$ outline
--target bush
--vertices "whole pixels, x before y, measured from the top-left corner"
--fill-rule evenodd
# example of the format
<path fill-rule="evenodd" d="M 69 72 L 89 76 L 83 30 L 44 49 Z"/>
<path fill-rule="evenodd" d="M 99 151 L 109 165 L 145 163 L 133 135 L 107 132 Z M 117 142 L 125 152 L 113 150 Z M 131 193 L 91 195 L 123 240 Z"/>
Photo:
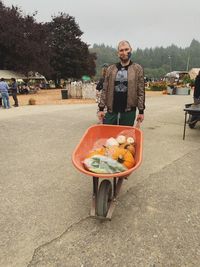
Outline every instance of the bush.
<path fill-rule="evenodd" d="M 167 86 L 165 82 L 153 82 L 155 83 L 151 83 L 150 86 L 150 90 L 155 91 L 162 91 L 167 89 Z"/>

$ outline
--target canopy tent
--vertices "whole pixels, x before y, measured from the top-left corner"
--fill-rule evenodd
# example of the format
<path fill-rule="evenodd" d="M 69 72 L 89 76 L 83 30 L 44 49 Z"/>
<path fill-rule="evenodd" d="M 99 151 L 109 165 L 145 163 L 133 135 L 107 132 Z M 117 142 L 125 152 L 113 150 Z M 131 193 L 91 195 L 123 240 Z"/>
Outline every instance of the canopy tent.
<path fill-rule="evenodd" d="M 200 68 L 193 68 L 189 71 L 189 75 L 191 79 L 195 79 L 198 74 L 200 70 Z"/>
<path fill-rule="evenodd" d="M 6 80 L 10 80 L 11 78 L 15 78 L 16 80 L 23 79 L 27 79 L 27 77 L 25 75 L 18 72 L 7 70 L 0 70 L 0 78 L 4 78 Z"/>
<path fill-rule="evenodd" d="M 30 71 L 29 73 L 28 71 L 28 79 L 33 80 L 45 80 L 45 82 L 47 82 L 46 78 L 44 78 L 46 77 L 41 74 L 37 72 Z"/>
<path fill-rule="evenodd" d="M 90 81 L 91 79 L 89 76 L 85 75 L 83 77 L 82 75 L 82 80 L 85 81 Z"/>

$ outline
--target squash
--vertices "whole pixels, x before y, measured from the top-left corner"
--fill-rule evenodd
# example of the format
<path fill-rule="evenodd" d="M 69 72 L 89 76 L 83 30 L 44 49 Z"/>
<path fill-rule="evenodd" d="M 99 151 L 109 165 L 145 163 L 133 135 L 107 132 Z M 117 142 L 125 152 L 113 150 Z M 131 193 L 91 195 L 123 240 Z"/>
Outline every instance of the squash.
<path fill-rule="evenodd" d="M 108 139 L 107 138 L 105 146 L 107 147 L 112 146 L 118 146 L 119 144 L 115 138 L 112 137 Z"/>
<path fill-rule="evenodd" d="M 116 149 L 120 148 L 116 145 L 111 145 L 113 146 L 106 147 L 105 155 L 112 158 L 112 157 L 116 150 Z"/>
<path fill-rule="evenodd" d="M 106 148 L 104 147 L 97 149 L 90 152 L 89 153 L 86 157 L 87 158 L 89 158 L 96 155 L 105 155 L 106 152 Z"/>
<path fill-rule="evenodd" d="M 127 143 L 130 144 L 134 144 L 135 142 L 134 138 L 132 137 L 128 137 L 127 139 Z"/>
<path fill-rule="evenodd" d="M 130 144 L 126 142 L 125 143 L 120 145 L 119 147 L 125 149 L 129 150 L 132 154 L 133 156 L 135 153 L 135 148 L 134 144 Z"/>
<path fill-rule="evenodd" d="M 122 144 L 126 142 L 126 137 L 123 135 L 119 135 L 118 137 L 117 135 L 116 141 L 120 144 Z"/>
<path fill-rule="evenodd" d="M 126 149 L 131 152 L 131 153 L 134 157 L 135 153 L 135 146 L 132 144 L 127 144 L 123 147 Z"/>
<path fill-rule="evenodd" d="M 116 160 L 120 163 L 121 163 L 126 167 L 129 169 L 133 167 L 135 165 L 135 161 L 133 156 L 130 151 L 127 151 L 129 150 L 123 148 L 117 147 L 116 149 L 115 147 L 115 152 L 113 153 L 112 158 Z"/>

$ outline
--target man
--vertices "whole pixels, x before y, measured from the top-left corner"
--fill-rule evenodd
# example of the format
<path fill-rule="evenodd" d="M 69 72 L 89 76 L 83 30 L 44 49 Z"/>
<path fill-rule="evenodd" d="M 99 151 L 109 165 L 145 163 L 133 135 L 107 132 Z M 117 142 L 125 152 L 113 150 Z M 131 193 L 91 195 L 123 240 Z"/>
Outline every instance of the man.
<path fill-rule="evenodd" d="M 9 96 L 8 92 L 9 88 L 7 83 L 5 82 L 4 78 L 1 78 L 0 81 L 0 91 L 2 98 L 4 106 L 4 108 L 8 108 L 6 109 L 10 108 Z"/>
<path fill-rule="evenodd" d="M 96 101 L 98 104 L 100 100 L 101 90 L 103 89 L 103 85 L 105 78 L 107 69 L 109 65 L 106 63 L 104 63 L 102 67 L 101 74 L 102 76 L 96 86 Z"/>
<path fill-rule="evenodd" d="M 18 103 L 17 93 L 18 87 L 17 83 L 15 78 L 11 78 L 11 83 L 12 81 L 11 85 L 11 89 L 12 95 L 14 101 L 14 105 L 12 106 L 17 107 L 19 106 Z"/>
<path fill-rule="evenodd" d="M 195 79 L 194 90 L 193 99 L 194 97 L 194 104 L 200 106 L 200 70 L 199 72 Z M 196 124 L 199 119 L 199 116 L 193 115 L 191 116 L 190 117 L 188 123 L 190 128 L 192 129 L 194 128 Z"/>
<path fill-rule="evenodd" d="M 130 60 L 131 56 L 132 49 L 128 41 L 123 40 L 119 42 L 118 47 L 118 55 L 120 62 L 116 64 L 110 65 L 107 70 L 105 80 L 103 86 L 99 107 L 98 117 L 101 122 L 102 120 L 104 124 L 121 125 L 133 126 L 135 121 L 136 113 L 136 108 L 138 108 L 139 112 L 137 116 L 137 121 L 143 122 L 144 118 L 145 100 L 144 75 L 143 69 L 139 64 L 134 63 Z M 104 115 L 104 108 L 107 107 L 107 111 Z"/>
<path fill-rule="evenodd" d="M 194 93 L 193 97 L 194 95 L 194 104 L 200 104 L 200 70 L 199 72 L 195 79 Z"/>

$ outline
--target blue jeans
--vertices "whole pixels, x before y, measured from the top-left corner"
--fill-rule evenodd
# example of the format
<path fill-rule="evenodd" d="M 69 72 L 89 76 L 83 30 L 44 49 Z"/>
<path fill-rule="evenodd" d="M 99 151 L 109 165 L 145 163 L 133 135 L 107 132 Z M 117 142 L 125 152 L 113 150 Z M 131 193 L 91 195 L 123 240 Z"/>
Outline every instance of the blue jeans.
<path fill-rule="evenodd" d="M 8 92 L 1 92 L 3 103 L 4 104 L 4 108 L 10 108 L 9 96 Z"/>

